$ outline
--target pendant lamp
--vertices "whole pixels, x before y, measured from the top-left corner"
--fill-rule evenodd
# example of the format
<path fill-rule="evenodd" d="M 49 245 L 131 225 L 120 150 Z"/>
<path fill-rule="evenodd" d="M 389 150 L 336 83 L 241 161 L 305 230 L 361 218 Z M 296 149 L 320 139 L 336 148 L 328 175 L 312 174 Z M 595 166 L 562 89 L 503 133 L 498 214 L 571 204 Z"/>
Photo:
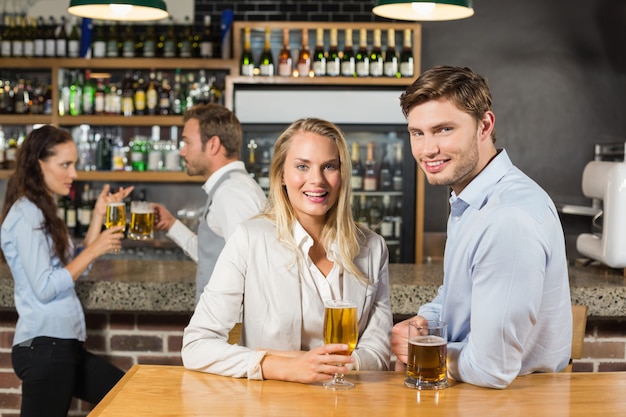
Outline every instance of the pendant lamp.
<path fill-rule="evenodd" d="M 379 16 L 391 19 L 418 21 L 433 21 L 454 20 L 466 18 L 472 16 L 474 13 L 471 0 L 377 0 L 372 12 Z"/>
<path fill-rule="evenodd" d="M 80 17 L 104 20 L 131 21 L 144 21 L 159 20 L 168 17 L 167 7 L 165 1 L 159 0 L 71 0 L 67 10 L 69 13 Z"/>

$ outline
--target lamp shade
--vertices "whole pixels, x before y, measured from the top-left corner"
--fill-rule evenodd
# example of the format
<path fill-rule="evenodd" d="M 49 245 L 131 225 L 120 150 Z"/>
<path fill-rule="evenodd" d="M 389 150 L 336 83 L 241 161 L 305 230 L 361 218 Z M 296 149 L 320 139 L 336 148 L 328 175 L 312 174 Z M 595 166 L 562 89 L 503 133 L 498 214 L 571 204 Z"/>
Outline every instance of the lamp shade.
<path fill-rule="evenodd" d="M 165 1 L 159 0 L 71 0 L 68 9 L 69 13 L 80 17 L 104 20 L 131 21 L 144 21 L 159 20 L 168 17 L 167 7 Z"/>
<path fill-rule="evenodd" d="M 417 21 L 433 21 L 454 20 L 466 18 L 472 16 L 474 13 L 471 0 L 377 0 L 372 12 L 379 16 L 391 19 Z"/>

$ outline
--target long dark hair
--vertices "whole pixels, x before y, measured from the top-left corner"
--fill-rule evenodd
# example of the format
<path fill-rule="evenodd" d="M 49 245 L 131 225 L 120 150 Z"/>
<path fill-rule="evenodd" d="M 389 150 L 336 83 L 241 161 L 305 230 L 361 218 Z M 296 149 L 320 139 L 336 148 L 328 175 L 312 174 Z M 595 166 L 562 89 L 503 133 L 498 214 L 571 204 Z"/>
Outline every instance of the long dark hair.
<path fill-rule="evenodd" d="M 69 247 L 69 233 L 64 220 L 59 218 L 57 214 L 57 204 L 47 188 L 45 182 L 39 161 L 44 161 L 56 154 L 56 146 L 65 143 L 73 141 L 72 136 L 66 131 L 50 125 L 46 125 L 31 132 L 17 151 L 15 171 L 8 181 L 2 212 L 2 222 L 13 204 L 22 197 L 26 197 L 42 211 L 44 219 L 41 228 L 52 237 L 54 254 L 66 265 L 70 260 Z"/>

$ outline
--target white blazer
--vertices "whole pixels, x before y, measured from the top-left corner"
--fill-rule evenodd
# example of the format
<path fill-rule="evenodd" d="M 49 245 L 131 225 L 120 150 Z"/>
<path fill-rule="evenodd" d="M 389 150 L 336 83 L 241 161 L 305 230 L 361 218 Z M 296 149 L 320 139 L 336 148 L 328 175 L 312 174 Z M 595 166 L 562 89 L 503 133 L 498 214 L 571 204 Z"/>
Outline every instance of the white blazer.
<path fill-rule="evenodd" d="M 269 220 L 256 218 L 240 224 L 226 244 L 218 259 L 213 274 L 198 303 L 189 324 L 184 331 L 182 354 L 184 366 L 189 369 L 229 376 L 263 379 L 260 363 L 266 352 L 255 350 L 259 348 L 279 350 L 301 350 L 301 334 L 303 315 L 301 307 L 301 284 L 296 261 L 291 251 L 277 241 L 275 226 Z M 392 323 L 388 277 L 388 252 L 383 238 L 367 229 L 365 242 L 354 262 L 369 280 L 367 284 L 345 270 L 343 284 L 344 298 L 356 302 L 359 321 L 359 341 L 353 354 L 356 370 L 388 370 L 390 361 L 390 338 Z M 238 321 L 242 321 L 242 336 L 238 346 L 227 344 L 228 333 Z"/>

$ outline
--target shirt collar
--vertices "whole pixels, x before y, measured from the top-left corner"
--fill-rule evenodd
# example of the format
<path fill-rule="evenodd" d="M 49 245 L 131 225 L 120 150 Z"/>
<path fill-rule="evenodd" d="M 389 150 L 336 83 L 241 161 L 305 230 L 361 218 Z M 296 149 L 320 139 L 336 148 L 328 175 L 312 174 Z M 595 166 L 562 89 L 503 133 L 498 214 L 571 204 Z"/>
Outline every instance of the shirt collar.
<path fill-rule="evenodd" d="M 306 259 L 308 257 L 308 253 L 310 249 L 313 244 L 313 239 L 304 228 L 298 221 L 296 221 L 293 228 L 293 236 L 296 243 L 298 247 L 302 252 Z M 335 254 L 337 250 L 336 244 L 333 242 L 330 246 L 330 248 L 326 255 L 329 260 L 333 262 L 336 258 Z"/>
<path fill-rule="evenodd" d="M 512 167 L 513 165 L 505 149 L 499 149 L 497 154 L 485 167 L 462 191 L 457 197 L 453 190 L 449 201 L 452 206 L 459 198 L 468 204 L 468 206 L 472 206 L 477 209 L 480 209 L 486 200 L 486 197 L 490 191 Z"/>
<path fill-rule="evenodd" d="M 222 176 L 229 172 L 239 170 L 245 170 L 245 164 L 241 161 L 233 161 L 223 166 L 214 172 L 207 180 L 202 187 L 205 192 L 209 194 L 212 189 Z"/>

